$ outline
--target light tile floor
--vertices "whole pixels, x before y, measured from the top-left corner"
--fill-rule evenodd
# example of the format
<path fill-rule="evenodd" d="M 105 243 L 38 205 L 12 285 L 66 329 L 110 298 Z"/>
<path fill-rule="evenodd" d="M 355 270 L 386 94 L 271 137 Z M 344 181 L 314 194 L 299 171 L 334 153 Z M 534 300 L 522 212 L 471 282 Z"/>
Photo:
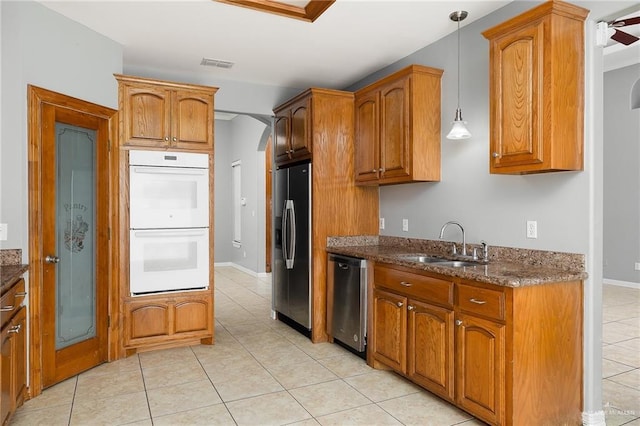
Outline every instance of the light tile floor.
<path fill-rule="evenodd" d="M 603 295 L 603 400 L 607 426 L 629 425 L 640 426 L 640 290 L 604 284 Z"/>
<path fill-rule="evenodd" d="M 271 288 L 269 280 L 255 278 L 232 267 L 217 267 L 215 272 L 216 294 L 216 344 L 212 346 L 193 346 L 138 354 L 122 360 L 102 365 L 48 389 L 19 409 L 11 425 L 243 425 L 453 425 L 478 426 L 482 423 L 393 373 L 371 369 L 360 359 L 337 345 L 311 343 L 308 339 L 279 322 L 269 319 Z M 640 291 L 611 286 L 605 287 L 603 391 L 608 425 L 640 425 L 640 332 Z"/>

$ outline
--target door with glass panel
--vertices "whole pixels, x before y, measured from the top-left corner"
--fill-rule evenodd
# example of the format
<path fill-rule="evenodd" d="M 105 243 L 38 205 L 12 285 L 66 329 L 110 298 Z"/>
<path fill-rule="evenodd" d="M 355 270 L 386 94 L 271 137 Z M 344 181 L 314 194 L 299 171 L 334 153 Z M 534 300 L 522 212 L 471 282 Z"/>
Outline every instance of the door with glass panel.
<path fill-rule="evenodd" d="M 43 387 L 47 387 L 104 362 L 107 356 L 108 278 L 108 154 L 107 145 L 109 130 L 107 121 L 96 116 L 58 106 L 45 104 L 42 108 L 42 165 L 42 232 L 43 266 L 42 299 L 42 370 Z"/>

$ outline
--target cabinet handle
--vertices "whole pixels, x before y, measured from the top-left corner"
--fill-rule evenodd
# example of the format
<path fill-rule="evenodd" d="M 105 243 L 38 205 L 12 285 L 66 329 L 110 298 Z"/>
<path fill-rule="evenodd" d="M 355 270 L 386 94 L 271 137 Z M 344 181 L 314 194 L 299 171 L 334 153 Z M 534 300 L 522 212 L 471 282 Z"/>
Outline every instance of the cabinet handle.
<path fill-rule="evenodd" d="M 413 283 L 402 281 L 401 280 L 400 285 L 407 287 L 411 287 Z"/>
<path fill-rule="evenodd" d="M 414 306 L 410 305 L 408 305 L 407 309 L 410 311 L 414 310 L 415 308 Z"/>
<path fill-rule="evenodd" d="M 463 321 L 461 320 L 456 320 L 455 322 L 456 326 L 461 326 L 463 323 Z"/>
<path fill-rule="evenodd" d="M 405 304 L 402 302 L 397 302 L 397 306 L 400 307 L 401 307 Z"/>
<path fill-rule="evenodd" d="M 14 295 L 17 297 L 24 297 L 28 294 L 25 292 L 19 292 Z"/>
<path fill-rule="evenodd" d="M 468 300 L 471 302 L 480 305 L 486 304 L 486 301 L 482 300 L 474 299 L 476 298 L 472 298 Z"/>
<path fill-rule="evenodd" d="M 21 328 L 21 324 L 16 325 L 18 326 L 11 327 L 8 331 L 8 333 L 14 333 L 18 334 L 19 333 Z"/>
<path fill-rule="evenodd" d="M 500 156 L 501 155 L 497 152 L 493 152 L 492 155 L 493 158 L 499 158 Z"/>
<path fill-rule="evenodd" d="M 0 312 L 10 312 L 14 310 L 16 308 L 12 305 L 10 305 L 0 308 Z"/>

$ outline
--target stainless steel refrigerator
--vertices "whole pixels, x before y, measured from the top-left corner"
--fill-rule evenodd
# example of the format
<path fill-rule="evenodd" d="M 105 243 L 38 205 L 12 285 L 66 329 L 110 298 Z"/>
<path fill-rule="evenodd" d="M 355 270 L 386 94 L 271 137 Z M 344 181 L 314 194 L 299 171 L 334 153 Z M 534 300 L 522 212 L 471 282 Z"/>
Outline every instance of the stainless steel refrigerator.
<path fill-rule="evenodd" d="M 311 209 L 311 163 L 305 163 L 276 170 L 275 178 L 274 215 L 273 305 L 279 319 L 303 331 L 311 331 Z"/>

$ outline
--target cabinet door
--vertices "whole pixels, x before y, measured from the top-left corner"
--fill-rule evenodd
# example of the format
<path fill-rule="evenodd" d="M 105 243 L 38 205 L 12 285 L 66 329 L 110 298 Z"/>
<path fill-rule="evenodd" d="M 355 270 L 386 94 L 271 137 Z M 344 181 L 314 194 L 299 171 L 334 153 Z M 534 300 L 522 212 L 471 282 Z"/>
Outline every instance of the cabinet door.
<path fill-rule="evenodd" d="M 137 340 L 149 338 L 162 338 L 167 337 L 171 334 L 170 325 L 170 307 L 168 303 L 157 301 L 155 302 L 127 303 L 125 306 L 125 325 L 126 329 L 125 344 L 128 345 Z"/>
<path fill-rule="evenodd" d="M 196 91 L 182 90 L 178 90 L 172 93 L 171 134 L 171 144 L 179 148 L 210 151 L 213 147 L 213 120 L 214 116 L 213 97 L 212 95 Z"/>
<path fill-rule="evenodd" d="M 186 300 L 177 302 L 175 306 L 175 320 L 174 333 L 200 332 L 205 331 L 211 332 L 212 322 L 211 308 L 210 303 L 210 298 L 203 298 L 199 299 Z"/>
<path fill-rule="evenodd" d="M 0 369 L 1 373 L 0 388 L 0 424 L 5 425 L 12 410 L 12 382 L 11 378 L 12 374 L 11 360 L 12 356 L 12 334 L 8 332 L 11 327 L 11 323 L 9 323 L 2 331 L 0 335 Z"/>
<path fill-rule="evenodd" d="M 311 97 L 306 97 L 291 106 L 291 124 L 290 143 L 291 157 L 295 159 L 302 159 L 310 156 L 312 148 L 311 125 Z"/>
<path fill-rule="evenodd" d="M 408 307 L 408 330 L 407 373 L 410 379 L 436 394 L 450 401 L 454 401 L 454 373 L 453 356 L 454 352 L 453 311 L 410 299 Z"/>
<path fill-rule="evenodd" d="M 26 346 L 27 342 L 26 335 L 27 331 L 26 326 L 26 308 L 22 307 L 12 321 L 12 329 L 15 334 L 12 338 L 13 351 L 12 354 L 12 402 L 14 403 L 13 410 L 22 405 L 24 401 L 26 390 L 27 377 L 26 370 L 27 361 L 26 356 Z"/>
<path fill-rule="evenodd" d="M 405 372 L 406 360 L 406 337 L 407 315 L 406 306 L 407 302 L 406 298 L 395 294 L 375 289 L 374 291 L 373 310 L 373 352 L 375 359 L 401 372 Z"/>
<path fill-rule="evenodd" d="M 369 182 L 376 182 L 379 176 L 380 160 L 379 117 L 379 91 L 375 91 L 358 95 L 355 101 L 355 178 L 356 182 L 364 183 Z"/>
<path fill-rule="evenodd" d="M 538 164 L 544 162 L 543 129 L 543 113 L 542 109 L 544 92 L 543 87 L 543 41 L 544 21 L 540 21 L 514 33 L 492 40 L 491 75 L 491 167 L 496 169 L 521 165 Z"/>
<path fill-rule="evenodd" d="M 411 79 L 407 77 L 398 81 L 391 82 L 380 89 L 380 139 L 381 165 L 382 171 L 381 180 L 389 178 L 407 177 L 411 175 L 409 154 L 410 156 L 409 109 L 409 95 Z"/>
<path fill-rule="evenodd" d="M 149 86 L 141 85 L 131 86 L 125 84 L 121 108 L 122 114 L 123 135 L 124 139 L 122 143 L 126 145 L 149 147 L 165 147 L 169 145 L 171 133 L 170 119 L 171 115 L 171 92 L 165 89 Z"/>
<path fill-rule="evenodd" d="M 456 392 L 456 402 L 459 406 L 481 419 L 492 424 L 504 424 L 505 414 L 505 325 L 464 314 L 458 314 L 456 324 L 456 369 L 457 373 Z"/>
<path fill-rule="evenodd" d="M 274 154 L 276 163 L 286 162 L 289 158 L 289 140 L 290 124 L 289 110 L 283 111 L 276 114 L 275 118 L 274 145 Z"/>

